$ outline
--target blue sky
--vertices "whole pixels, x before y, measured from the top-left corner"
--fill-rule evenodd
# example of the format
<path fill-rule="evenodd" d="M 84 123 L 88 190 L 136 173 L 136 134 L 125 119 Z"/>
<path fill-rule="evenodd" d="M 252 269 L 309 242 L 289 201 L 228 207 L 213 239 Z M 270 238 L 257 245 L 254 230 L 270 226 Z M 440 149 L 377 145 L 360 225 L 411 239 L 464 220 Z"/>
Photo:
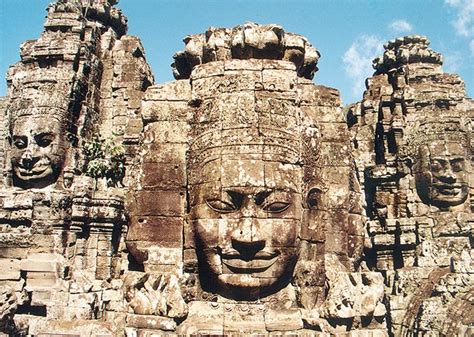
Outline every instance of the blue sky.
<path fill-rule="evenodd" d="M 340 89 L 345 104 L 361 100 L 365 78 L 372 74 L 371 60 L 383 52 L 382 44 L 388 40 L 400 36 L 412 34 L 426 35 L 430 39 L 432 48 L 445 56 L 444 71 L 457 73 L 465 80 L 468 96 L 474 97 L 474 0 L 278 0 L 121 0 L 118 5 L 129 19 L 129 34 L 140 36 L 145 47 L 147 59 L 152 67 L 156 82 L 160 83 L 172 80 L 171 64 L 173 54 L 184 47 L 182 40 L 186 35 L 204 32 L 209 26 L 230 27 L 250 21 L 261 23 L 274 23 L 282 25 L 286 31 L 304 35 L 322 54 L 319 64 L 319 71 L 315 77 L 315 82 Z M 3 77 L 9 66 L 19 60 L 19 46 L 25 40 L 38 38 L 46 15 L 45 9 L 51 0 L 0 0 L 0 72 Z M 0 84 L 0 97 L 6 94 L 6 85 L 4 79 Z"/>

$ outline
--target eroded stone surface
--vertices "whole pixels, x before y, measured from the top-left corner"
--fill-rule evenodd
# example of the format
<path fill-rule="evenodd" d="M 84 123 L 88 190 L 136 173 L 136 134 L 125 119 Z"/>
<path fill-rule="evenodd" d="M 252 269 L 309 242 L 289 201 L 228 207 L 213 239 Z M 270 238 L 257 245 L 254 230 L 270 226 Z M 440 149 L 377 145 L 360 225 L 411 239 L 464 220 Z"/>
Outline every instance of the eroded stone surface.
<path fill-rule="evenodd" d="M 0 99 L 1 170 L 0 209 L 0 332 L 16 335 L 135 336 L 210 334 L 285 334 L 327 336 L 376 336 L 424 334 L 460 335 L 472 333 L 473 270 L 472 257 L 472 136 L 473 101 L 466 98 L 461 78 L 442 72 L 442 55 L 430 49 L 427 37 L 411 36 L 387 42 L 384 55 L 373 62 L 375 70 L 361 101 L 344 110 L 337 90 L 312 83 L 320 54 L 305 38 L 275 25 L 246 24 L 232 28 L 210 28 L 204 33 L 185 37 L 185 49 L 174 56 L 175 81 L 155 85 L 140 40 L 127 34 L 126 18 L 115 6 L 117 1 L 60 0 L 50 6 L 42 35 L 21 45 L 21 60 L 7 73 L 8 97 Z"/>
<path fill-rule="evenodd" d="M 25 42 L 20 49 L 21 61 L 11 67 L 7 76 L 8 97 L 2 100 L 1 135 L 6 141 L 2 149 L 2 183 L 0 191 L 0 244 L 2 272 L 1 282 L 2 296 L 2 329 L 15 335 L 63 333 L 75 335 L 120 334 L 123 328 L 125 320 L 123 298 L 120 276 L 125 255 L 124 250 L 124 189 L 106 187 L 104 178 L 95 179 L 84 175 L 85 158 L 83 147 L 97 134 L 107 137 L 116 134 L 115 142 L 123 144 L 125 155 L 135 152 L 134 141 L 142 129 L 129 127 L 142 117 L 136 117 L 145 88 L 154 81 L 138 39 L 126 35 L 126 19 L 111 1 L 59 1 L 49 6 L 44 31 L 38 39 Z M 113 76 L 122 72 L 121 67 L 127 63 L 127 76 Z M 125 167 L 133 167 L 133 159 L 125 162 Z M 80 320 L 89 320 L 81 325 Z"/>
<path fill-rule="evenodd" d="M 423 333 L 462 335 L 472 324 L 448 314 L 454 304 L 467 305 L 469 293 L 472 289 L 472 205 L 472 122 L 474 102 L 465 96 L 464 85 L 460 77 L 442 72 L 442 56 L 430 49 L 428 38 L 419 36 L 409 36 L 386 43 L 384 56 L 374 60 L 375 75 L 370 79 L 362 101 L 349 108 L 349 117 L 358 169 L 365 182 L 370 248 L 367 262 L 379 270 L 387 272 L 387 286 L 396 291 L 387 294 L 390 305 L 391 332 L 396 335 Z M 375 148 L 375 153 L 367 156 L 368 148 Z M 460 318 L 468 309 L 464 308 L 459 311 Z"/>

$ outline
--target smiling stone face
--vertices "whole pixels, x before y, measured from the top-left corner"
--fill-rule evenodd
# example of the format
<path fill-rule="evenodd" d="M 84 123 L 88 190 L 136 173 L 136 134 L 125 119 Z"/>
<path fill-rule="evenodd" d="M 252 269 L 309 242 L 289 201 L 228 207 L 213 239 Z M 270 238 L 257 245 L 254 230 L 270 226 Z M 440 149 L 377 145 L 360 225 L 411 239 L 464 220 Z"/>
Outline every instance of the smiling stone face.
<path fill-rule="evenodd" d="M 197 255 L 200 284 L 205 291 L 218 294 L 233 300 L 254 300 L 278 293 L 290 283 L 300 254 L 300 233 L 303 227 L 303 219 L 307 219 L 307 195 L 310 188 L 317 184 L 319 166 L 314 164 L 319 156 L 319 131 L 314 120 L 298 105 L 297 74 L 292 63 L 280 60 L 258 60 L 250 59 L 219 63 L 207 63 L 199 66 L 199 70 L 192 73 L 192 89 L 196 99 L 190 121 L 189 146 L 186 159 L 187 187 L 189 206 L 188 220 L 194 236 L 194 247 Z M 315 259 L 324 258 L 315 252 Z"/>
<path fill-rule="evenodd" d="M 470 165 L 468 160 L 466 160 L 466 149 L 459 143 L 448 141 L 435 141 L 427 146 L 420 147 L 420 163 L 417 176 L 417 185 L 420 195 L 426 199 L 429 203 L 442 208 L 460 205 L 466 201 L 469 189 L 468 178 L 470 170 Z"/>
<path fill-rule="evenodd" d="M 65 139 L 63 129 L 60 121 L 51 117 L 43 116 L 37 117 L 23 116 L 15 119 L 11 132 L 11 160 L 14 176 L 14 185 L 25 188 L 34 187 L 42 188 L 53 183 L 57 180 L 65 159 Z"/>
<path fill-rule="evenodd" d="M 217 281 L 218 291 L 227 297 L 256 298 L 277 290 L 288 283 L 298 257 L 298 236 L 301 224 L 302 206 L 300 187 L 302 169 L 295 165 L 260 160 L 238 159 L 231 159 L 215 160 L 205 164 L 203 170 L 202 183 L 195 186 L 189 193 L 192 205 L 191 216 L 201 266 L 208 275 Z"/>

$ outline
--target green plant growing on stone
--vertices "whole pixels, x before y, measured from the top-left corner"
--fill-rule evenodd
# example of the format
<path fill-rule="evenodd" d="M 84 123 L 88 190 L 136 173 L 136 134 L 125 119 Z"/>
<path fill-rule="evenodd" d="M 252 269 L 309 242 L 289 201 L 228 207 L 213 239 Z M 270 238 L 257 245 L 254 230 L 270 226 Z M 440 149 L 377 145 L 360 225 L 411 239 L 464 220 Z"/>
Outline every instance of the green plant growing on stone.
<path fill-rule="evenodd" d="M 97 184 L 98 179 L 102 178 L 106 179 L 107 186 L 112 187 L 123 186 L 122 181 L 125 175 L 125 159 L 124 150 L 122 146 L 115 143 L 114 139 L 110 138 L 105 139 L 97 135 L 83 145 L 83 151 L 85 162 L 83 169 L 84 174 L 95 179 Z"/>

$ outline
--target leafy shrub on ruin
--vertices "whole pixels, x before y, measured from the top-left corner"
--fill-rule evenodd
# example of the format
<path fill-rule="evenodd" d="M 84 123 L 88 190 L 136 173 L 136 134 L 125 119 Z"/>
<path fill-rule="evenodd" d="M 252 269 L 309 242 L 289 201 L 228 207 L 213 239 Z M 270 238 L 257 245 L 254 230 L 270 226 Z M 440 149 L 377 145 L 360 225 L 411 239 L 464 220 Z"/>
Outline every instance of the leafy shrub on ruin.
<path fill-rule="evenodd" d="M 84 174 L 93 178 L 97 181 L 102 178 L 106 179 L 107 186 L 111 187 L 115 187 L 122 185 L 122 181 L 125 175 L 125 157 L 123 147 L 112 138 L 103 138 L 96 134 L 91 140 L 83 145 L 83 151 L 85 162 L 83 169 Z"/>

